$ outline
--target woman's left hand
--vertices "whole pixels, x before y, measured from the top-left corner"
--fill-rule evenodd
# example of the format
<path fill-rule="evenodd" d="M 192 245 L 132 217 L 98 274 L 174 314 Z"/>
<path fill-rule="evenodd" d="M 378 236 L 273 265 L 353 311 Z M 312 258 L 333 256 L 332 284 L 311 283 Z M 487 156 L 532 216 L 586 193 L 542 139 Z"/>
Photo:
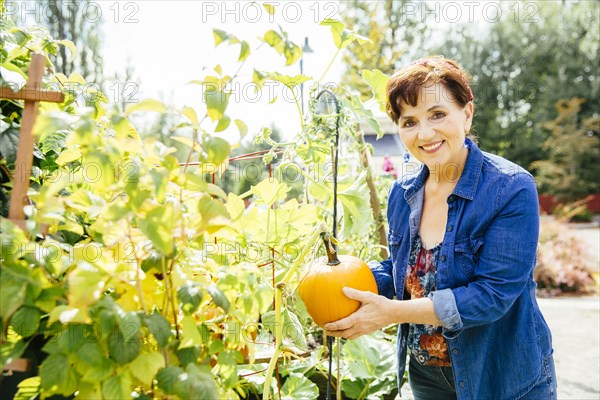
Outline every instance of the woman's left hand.
<path fill-rule="evenodd" d="M 341 337 L 349 339 L 355 339 L 361 336 L 378 330 L 392 323 L 390 319 L 391 313 L 391 300 L 368 291 L 360 291 L 346 286 L 343 291 L 348 298 L 356 300 L 362 303 L 361 307 L 354 313 L 343 319 L 325 324 L 326 334 L 330 336 Z"/>

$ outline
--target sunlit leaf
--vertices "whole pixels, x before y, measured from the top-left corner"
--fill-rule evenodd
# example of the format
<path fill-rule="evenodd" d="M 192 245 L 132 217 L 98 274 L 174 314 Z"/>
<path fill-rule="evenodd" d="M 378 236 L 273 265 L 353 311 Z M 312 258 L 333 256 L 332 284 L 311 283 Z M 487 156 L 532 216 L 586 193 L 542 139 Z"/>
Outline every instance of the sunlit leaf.
<path fill-rule="evenodd" d="M 163 206 L 158 206 L 154 208 L 147 213 L 145 218 L 139 221 L 139 226 L 142 231 L 152 242 L 155 248 L 162 253 L 168 256 L 172 254 L 173 250 L 173 229 L 177 221 L 175 209 L 171 203 L 168 203 Z"/>
<path fill-rule="evenodd" d="M 172 334 L 170 325 L 168 321 L 161 315 L 157 313 L 152 314 L 143 316 L 143 321 L 144 325 L 148 328 L 157 341 L 157 342 L 162 349 L 167 343 L 169 339 Z"/>
<path fill-rule="evenodd" d="M 257 201 L 269 207 L 277 201 L 285 199 L 287 193 L 290 189 L 290 187 L 284 183 L 280 183 L 277 179 L 273 178 L 267 178 L 251 188 L 250 192 L 256 197 Z"/>
<path fill-rule="evenodd" d="M 228 193 L 228 200 L 226 206 L 227 210 L 233 221 L 240 217 L 243 213 L 245 209 L 245 205 L 243 200 L 233 193 Z"/>
<path fill-rule="evenodd" d="M 182 111 L 182 115 L 183 115 L 191 122 L 194 127 L 198 126 L 199 123 L 198 118 L 196 112 L 193 108 L 189 107 L 184 107 Z"/>
<path fill-rule="evenodd" d="M 57 43 L 64 46 L 69 49 L 69 53 L 68 62 L 72 62 L 74 60 L 78 53 L 77 49 L 75 45 L 72 41 L 64 39 L 65 40 L 59 40 L 55 42 Z"/>
<path fill-rule="evenodd" d="M 131 397 L 132 388 L 131 387 L 131 378 L 128 372 L 122 372 L 120 375 L 114 376 L 103 382 L 102 387 L 102 394 L 105 399 L 126 399 Z"/>
<path fill-rule="evenodd" d="M 219 120 L 219 121 L 215 129 L 215 132 L 220 132 L 228 128 L 230 124 L 231 120 L 229 116 L 225 115 Z"/>
<path fill-rule="evenodd" d="M 373 93 L 373 97 L 379 105 L 381 111 L 385 112 L 386 108 L 387 96 L 387 92 L 386 88 L 389 77 L 383 73 L 378 69 L 371 70 L 362 70 L 362 77 L 369 86 L 370 86 Z"/>
<path fill-rule="evenodd" d="M 341 49 L 349 45 L 352 41 L 357 40 L 361 44 L 366 42 L 370 42 L 372 41 L 368 38 L 346 29 L 343 22 L 339 20 L 333 19 L 326 19 L 322 21 L 321 20 L 320 25 L 327 26 L 331 27 L 331 31 L 335 46 Z"/>
<path fill-rule="evenodd" d="M 133 375 L 145 384 L 150 385 L 158 371 L 165 366 L 165 360 L 163 355 L 157 352 L 152 352 L 148 353 L 141 353 L 131 364 L 130 369 Z"/>
<path fill-rule="evenodd" d="M 222 30 L 218 29 L 213 29 L 213 35 L 215 46 L 219 45 L 223 42 L 228 40 L 233 36 L 228 33 Z"/>
<path fill-rule="evenodd" d="M 202 143 L 206 156 L 207 157 L 203 161 L 211 163 L 218 165 L 222 163 L 227 160 L 231 151 L 231 146 L 227 140 L 218 137 L 208 136 L 210 137 L 205 137 Z"/>
<path fill-rule="evenodd" d="M 218 287 L 214 285 L 211 285 L 206 288 L 208 292 L 217 306 L 222 308 L 225 312 L 228 312 L 230 307 L 230 303 L 226 296 L 225 295 Z"/>
<path fill-rule="evenodd" d="M 239 55 L 238 62 L 241 62 L 245 60 L 250 54 L 250 46 L 248 42 L 244 40 L 241 42 L 240 54 Z"/>
<path fill-rule="evenodd" d="M 239 119 L 235 119 L 234 122 L 236 125 L 240 134 L 240 140 L 242 139 L 247 135 L 248 129 L 247 125 L 241 120 Z"/>
<path fill-rule="evenodd" d="M 196 311 L 202 299 L 202 292 L 198 285 L 191 282 L 178 288 L 177 289 L 177 297 L 179 301 L 180 306 L 185 315 L 189 315 Z"/>
<path fill-rule="evenodd" d="M 274 5 L 268 3 L 264 3 L 262 4 L 265 9 L 268 13 L 271 16 L 275 14 L 275 9 Z"/>
<path fill-rule="evenodd" d="M 303 75 L 297 75 L 293 76 L 283 75 L 276 73 L 269 74 L 269 78 L 282 83 L 288 87 L 292 88 L 305 82 L 311 79 L 310 77 Z"/>
<path fill-rule="evenodd" d="M 128 105 L 125 110 L 126 115 L 129 115 L 134 112 L 141 111 L 151 111 L 160 113 L 164 113 L 167 111 L 167 107 L 161 102 L 157 100 L 153 99 L 144 99 L 137 103 L 133 103 Z"/>
<path fill-rule="evenodd" d="M 281 393 L 282 399 L 290 400 L 297 399 L 316 399 L 319 395 L 319 390 L 316 384 L 303 375 L 296 373 L 292 373 L 287 378 L 284 384 L 281 388 Z"/>
<path fill-rule="evenodd" d="M 179 349 L 189 347 L 201 346 L 202 342 L 202 338 L 199 331 L 197 327 L 193 316 L 187 315 L 182 318 L 180 322 L 181 326 L 181 333 L 182 337 L 180 342 Z"/>
<path fill-rule="evenodd" d="M 69 396 L 74 393 L 77 388 L 77 376 L 66 354 L 58 353 L 49 355 L 45 360 L 44 360 L 39 369 L 39 375 L 41 379 L 41 388 L 48 394 L 61 394 L 64 396 Z"/>
<path fill-rule="evenodd" d="M 82 152 L 76 149 L 66 149 L 57 157 L 55 161 L 58 165 L 62 166 L 70 162 L 76 161 L 82 157 Z"/>

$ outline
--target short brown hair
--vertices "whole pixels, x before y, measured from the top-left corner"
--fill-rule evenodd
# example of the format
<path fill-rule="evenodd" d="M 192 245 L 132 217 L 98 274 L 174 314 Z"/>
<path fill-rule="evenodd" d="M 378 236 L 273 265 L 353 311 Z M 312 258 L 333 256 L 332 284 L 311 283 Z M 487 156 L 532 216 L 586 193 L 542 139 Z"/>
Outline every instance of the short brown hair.
<path fill-rule="evenodd" d="M 453 60 L 439 56 L 430 56 L 420 59 L 403 68 L 395 73 L 389 80 L 387 84 L 387 98 L 386 111 L 396 125 L 401 115 L 400 108 L 400 100 L 414 107 L 417 105 L 419 89 L 427 83 L 442 83 L 449 91 L 452 95 L 454 100 L 464 107 L 468 102 L 473 100 L 473 95 L 468 82 L 469 76 L 467 72 L 462 69 L 458 63 Z"/>

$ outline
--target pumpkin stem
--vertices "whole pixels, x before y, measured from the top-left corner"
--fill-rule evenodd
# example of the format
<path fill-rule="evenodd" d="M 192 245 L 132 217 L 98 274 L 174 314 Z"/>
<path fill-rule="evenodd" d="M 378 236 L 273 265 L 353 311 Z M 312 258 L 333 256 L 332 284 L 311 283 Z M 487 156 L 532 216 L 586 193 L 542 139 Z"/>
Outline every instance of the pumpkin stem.
<path fill-rule="evenodd" d="M 322 232 L 321 234 L 321 238 L 322 238 L 324 242 L 328 260 L 327 265 L 336 265 L 340 264 L 340 262 L 337 256 L 337 252 L 331 242 L 331 237 L 329 233 L 327 232 Z"/>

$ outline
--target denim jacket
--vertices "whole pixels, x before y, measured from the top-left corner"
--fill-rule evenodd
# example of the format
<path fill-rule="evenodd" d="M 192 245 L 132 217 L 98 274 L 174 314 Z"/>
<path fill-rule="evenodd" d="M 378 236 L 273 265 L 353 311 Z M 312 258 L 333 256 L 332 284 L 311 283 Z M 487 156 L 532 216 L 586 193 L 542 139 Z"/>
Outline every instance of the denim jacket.
<path fill-rule="evenodd" d="M 539 232 L 539 215 L 537 191 L 533 177 L 526 170 L 499 156 L 483 152 L 473 142 L 465 166 L 452 194 L 447 198 L 448 208 L 447 223 L 436 274 L 436 290 L 429 295 L 433 302 L 435 313 L 442 325 L 452 364 L 458 400 L 518 399 L 532 388 L 540 376 L 544 360 L 552 355 L 551 334 L 536 302 L 536 284 L 533 278 Z M 389 298 L 405 299 L 405 277 L 409 253 L 419 229 L 424 197 L 424 184 L 430 172 L 426 165 L 421 165 L 416 172 L 395 183 L 390 191 L 387 214 L 389 229 L 390 258 L 380 263 L 370 263 L 380 293 Z M 398 379 L 402 382 L 406 361 L 408 324 L 400 324 L 398 336 Z"/>

